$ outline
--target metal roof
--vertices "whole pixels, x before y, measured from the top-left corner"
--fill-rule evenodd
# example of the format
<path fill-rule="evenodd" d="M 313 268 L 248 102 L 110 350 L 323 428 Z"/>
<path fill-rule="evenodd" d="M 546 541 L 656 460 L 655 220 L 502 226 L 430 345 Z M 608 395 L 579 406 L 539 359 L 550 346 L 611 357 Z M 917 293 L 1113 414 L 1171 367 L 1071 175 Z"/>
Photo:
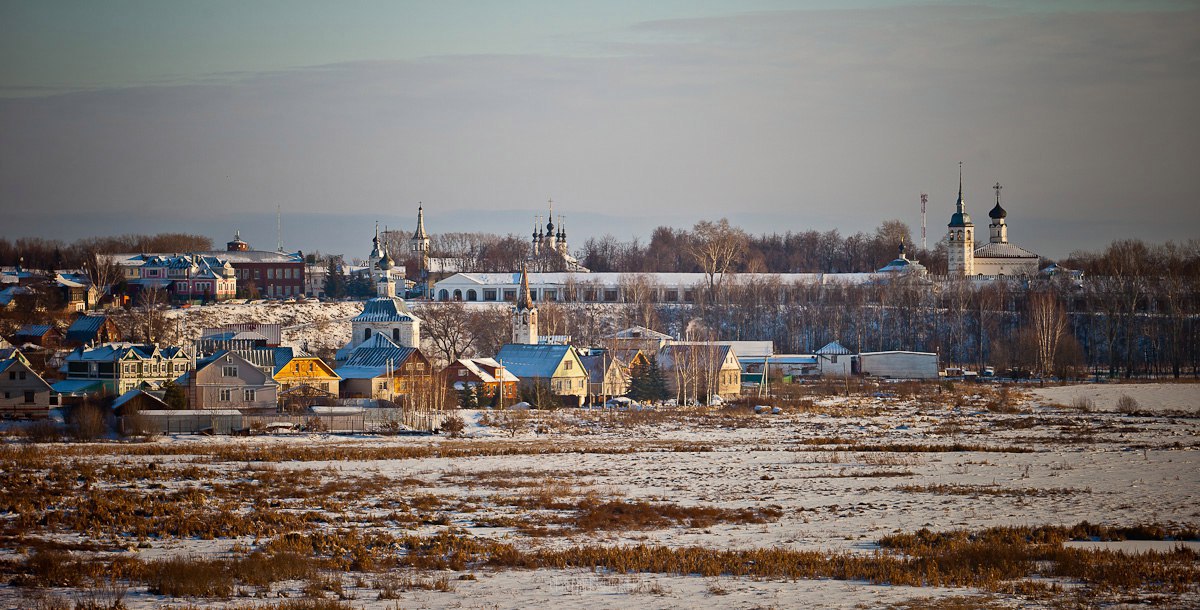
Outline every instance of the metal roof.
<path fill-rule="evenodd" d="M 152 394 L 140 389 L 133 389 L 118 397 L 113 403 L 111 408 L 115 410 L 130 401 L 139 396 L 143 396 L 165 407 L 170 406 L 165 401 Z"/>
<path fill-rule="evenodd" d="M 1010 243 L 988 243 L 979 247 L 974 250 L 974 258 L 1039 258 L 1039 255 L 1036 254 Z"/>
<path fill-rule="evenodd" d="M 14 336 L 19 337 L 41 337 L 54 328 L 52 325 L 46 324 L 31 324 L 21 327 Z"/>
<path fill-rule="evenodd" d="M 397 297 L 379 297 L 368 300 L 365 304 L 363 312 L 350 320 L 354 322 L 403 322 L 419 320 L 409 312 L 403 300 Z"/>
<path fill-rule="evenodd" d="M 507 369 L 520 378 L 550 378 L 563 360 L 567 358 L 572 347 L 567 345 L 546 345 L 506 344 L 502 348 L 496 358 Z"/>
<path fill-rule="evenodd" d="M 128 343 L 107 343 L 90 349 L 78 348 L 66 357 L 66 361 L 113 361 L 122 359 L 131 353 L 141 359 L 150 359 L 156 351 L 164 359 L 187 358 L 188 354 L 180 347 L 171 346 L 160 348 L 153 344 L 143 345 Z"/>
<path fill-rule="evenodd" d="M 821 355 L 851 355 L 853 352 L 835 340 L 828 343 L 824 346 L 816 351 L 816 354 Z"/>
<path fill-rule="evenodd" d="M 392 347 L 366 347 L 360 346 L 353 351 L 343 366 L 338 369 L 338 373 L 341 374 L 341 370 L 348 367 L 371 367 L 386 368 L 389 364 L 394 368 L 400 367 L 411 358 L 418 349 L 409 347 L 401 347 L 393 345 Z"/>
<path fill-rule="evenodd" d="M 67 341 L 76 341 L 82 343 L 86 343 L 95 339 L 100 329 L 107 319 L 105 316 L 99 316 L 85 315 L 76 319 L 67 330 L 65 337 Z"/>

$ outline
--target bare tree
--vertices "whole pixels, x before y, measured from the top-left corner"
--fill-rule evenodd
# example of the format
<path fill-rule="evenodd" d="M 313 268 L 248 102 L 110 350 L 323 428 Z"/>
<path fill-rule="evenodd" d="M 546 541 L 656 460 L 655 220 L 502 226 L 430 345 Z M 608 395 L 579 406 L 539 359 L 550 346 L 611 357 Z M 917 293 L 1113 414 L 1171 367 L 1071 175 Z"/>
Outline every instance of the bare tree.
<path fill-rule="evenodd" d="M 1057 295 L 1049 291 L 1038 291 L 1030 295 L 1027 315 L 1037 354 L 1036 361 L 1038 370 L 1044 374 L 1050 374 L 1054 372 L 1055 358 L 1061 341 L 1067 329 L 1067 320 Z"/>
<path fill-rule="evenodd" d="M 691 239 L 687 246 L 687 250 L 706 276 L 711 300 L 716 301 L 717 293 L 724 276 L 743 253 L 746 247 L 747 237 L 743 231 L 730 225 L 727 219 L 723 218 L 719 222 L 701 221 L 694 226 Z"/>
<path fill-rule="evenodd" d="M 474 337 L 472 330 L 471 318 L 466 305 L 460 302 L 451 301 L 447 302 L 430 302 L 421 307 L 422 333 L 423 337 L 432 347 L 432 355 L 443 363 L 448 364 L 470 353 Z"/>
<path fill-rule="evenodd" d="M 139 299 L 140 306 L 136 316 L 138 322 L 137 326 L 139 331 L 148 343 L 154 343 L 160 336 L 165 328 L 165 317 L 162 310 L 166 306 L 169 297 L 163 289 L 155 287 L 146 287 L 141 291 Z"/>
<path fill-rule="evenodd" d="M 96 292 L 97 298 L 95 303 L 89 303 L 93 308 L 97 306 L 100 300 L 110 293 L 112 288 L 122 277 L 119 269 L 110 257 L 93 250 L 86 255 L 82 267 L 92 286 Z"/>

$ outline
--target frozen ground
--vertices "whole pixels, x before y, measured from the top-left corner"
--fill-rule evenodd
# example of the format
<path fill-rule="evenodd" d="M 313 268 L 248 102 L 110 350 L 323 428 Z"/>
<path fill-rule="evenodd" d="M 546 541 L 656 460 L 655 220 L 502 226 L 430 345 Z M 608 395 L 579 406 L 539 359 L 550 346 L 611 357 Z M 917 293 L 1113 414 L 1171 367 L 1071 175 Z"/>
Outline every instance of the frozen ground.
<path fill-rule="evenodd" d="M 1079 398 L 1090 399 L 1096 409 L 1107 411 L 1116 411 L 1122 395 L 1135 399 L 1138 408 L 1150 411 L 1176 411 L 1196 415 L 1200 414 L 1200 383 L 1179 383 L 1171 384 L 1139 383 L 1123 384 L 1087 384 L 1040 388 L 1032 391 L 1034 396 L 1047 402 L 1056 403 L 1070 406 Z"/>
<path fill-rule="evenodd" d="M 775 416 L 739 411 L 687 412 L 566 411 L 529 414 L 530 420 L 504 421 L 510 415 L 468 410 L 466 439 L 316 435 L 243 438 L 171 437 L 149 444 L 121 445 L 83 459 L 118 468 L 154 462 L 161 468 L 200 467 L 206 475 L 198 481 L 166 481 L 167 490 L 197 485 L 214 495 L 266 475 L 316 485 L 340 480 L 359 490 L 328 500 L 290 498 L 290 487 L 279 486 L 283 510 L 321 510 L 329 517 L 314 528 L 356 528 L 400 534 L 458 531 L 472 539 L 506 543 L 529 552 L 587 545 L 719 549 L 781 549 L 874 555 L 879 538 L 889 534 L 1012 526 L 1075 525 L 1082 521 L 1116 527 L 1156 524 L 1195 529 L 1200 522 L 1200 403 L 1190 385 L 1150 384 L 1040 389 L 1002 404 L 991 391 L 960 384 L 958 391 L 914 398 L 826 397 Z M 943 597 L 968 607 L 1054 607 L 1061 599 L 974 589 L 894 586 L 864 582 L 646 573 L 622 574 L 605 570 L 469 568 L 433 571 L 450 579 L 452 591 L 407 591 L 396 600 L 378 600 L 376 591 L 345 581 L 352 608 L 435 607 L 457 608 L 600 607 L 649 608 L 676 607 L 924 607 Z M 586 499 L 684 507 L 779 511 L 761 523 L 722 519 L 692 527 L 684 522 L 648 527 L 575 528 L 575 510 Z M 161 537 L 116 552 L 146 560 L 175 556 L 219 556 L 270 536 L 207 539 Z M 1195 583 L 1165 598 L 1120 590 L 1085 598 L 1084 605 L 1114 605 L 1123 600 L 1155 600 L 1170 607 L 1200 605 Z M 297 450 L 417 452 L 413 457 L 329 459 L 322 453 L 289 454 Z M 62 540 L 113 540 L 109 534 L 48 528 L 25 534 Z M 172 601 L 133 587 L 124 601 L 130 608 L 151 608 Z M 1069 390 L 1095 392 L 1096 410 L 1086 413 L 1054 405 L 1070 404 Z M 1103 406 L 1132 391 L 1144 412 L 1122 415 Z M 228 501 L 229 511 L 263 510 L 253 500 L 234 496 L 196 505 L 198 510 Z M 28 590 L 0 587 L 0 606 L 19 607 L 28 602 Z M 152 490 L 150 481 L 112 481 L 112 488 Z M 303 583 L 276 583 L 270 591 L 298 596 Z M 1170 552 L 1144 543 L 1130 551 Z M 413 519 L 395 516 L 409 506 Z M 15 547 L 0 557 L 21 556 Z M 202 598 L 204 606 L 227 602 Z M 1079 583 L 1060 582 L 1069 592 Z"/>

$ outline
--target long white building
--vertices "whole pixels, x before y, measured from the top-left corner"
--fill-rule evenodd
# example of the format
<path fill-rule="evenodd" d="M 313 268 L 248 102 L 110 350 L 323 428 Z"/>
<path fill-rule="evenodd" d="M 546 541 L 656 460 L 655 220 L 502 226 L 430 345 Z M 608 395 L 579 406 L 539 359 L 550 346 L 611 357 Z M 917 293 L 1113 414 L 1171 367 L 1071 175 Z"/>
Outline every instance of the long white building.
<path fill-rule="evenodd" d="M 534 301 L 613 302 L 641 301 L 690 303 L 696 301 L 698 292 L 707 288 L 707 276 L 702 273 L 617 272 L 593 273 L 553 272 L 540 273 L 528 272 L 529 297 Z M 522 289 L 520 273 L 459 273 L 435 283 L 433 297 L 439 301 L 496 302 L 514 302 Z M 725 282 L 777 280 L 781 285 L 800 284 L 837 284 L 856 285 L 882 281 L 892 278 L 894 274 L 884 273 L 751 273 L 729 274 Z"/>

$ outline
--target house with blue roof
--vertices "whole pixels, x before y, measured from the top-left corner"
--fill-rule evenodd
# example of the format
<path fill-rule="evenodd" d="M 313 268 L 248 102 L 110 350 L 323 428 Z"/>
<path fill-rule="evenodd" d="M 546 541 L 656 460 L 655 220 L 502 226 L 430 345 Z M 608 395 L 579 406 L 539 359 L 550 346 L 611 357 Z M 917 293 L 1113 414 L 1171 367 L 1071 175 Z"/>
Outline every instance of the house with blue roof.
<path fill-rule="evenodd" d="M 153 344 L 109 343 L 92 348 L 79 347 L 67 355 L 60 370 L 67 378 L 53 385 L 56 392 L 69 395 L 92 394 L 120 395 L 132 389 L 142 387 L 157 389 L 164 383 L 178 378 L 192 368 L 191 356 L 180 347 L 163 347 Z"/>
<path fill-rule="evenodd" d="M 520 344 L 508 344 L 503 346 L 496 358 L 501 365 L 519 379 L 521 387 L 542 386 L 548 388 L 566 406 L 581 406 L 588 392 L 589 373 L 575 349 L 570 345 Z"/>
<path fill-rule="evenodd" d="M 61 345 L 64 335 L 52 324 L 27 324 L 19 329 L 12 337 L 11 342 L 16 345 L 21 346 L 28 344 L 34 344 L 43 348 L 56 349 Z"/>
<path fill-rule="evenodd" d="M 122 333 L 114 322 L 105 315 L 83 315 L 76 319 L 67 330 L 64 338 L 63 345 L 71 348 L 106 343 L 119 342 L 123 340 Z"/>
<path fill-rule="evenodd" d="M 417 348 L 397 345 L 383 334 L 374 334 L 348 354 L 345 362 L 335 370 L 342 379 L 341 394 L 342 398 L 365 398 L 394 401 L 408 396 L 432 382 L 432 368 L 428 359 Z"/>

